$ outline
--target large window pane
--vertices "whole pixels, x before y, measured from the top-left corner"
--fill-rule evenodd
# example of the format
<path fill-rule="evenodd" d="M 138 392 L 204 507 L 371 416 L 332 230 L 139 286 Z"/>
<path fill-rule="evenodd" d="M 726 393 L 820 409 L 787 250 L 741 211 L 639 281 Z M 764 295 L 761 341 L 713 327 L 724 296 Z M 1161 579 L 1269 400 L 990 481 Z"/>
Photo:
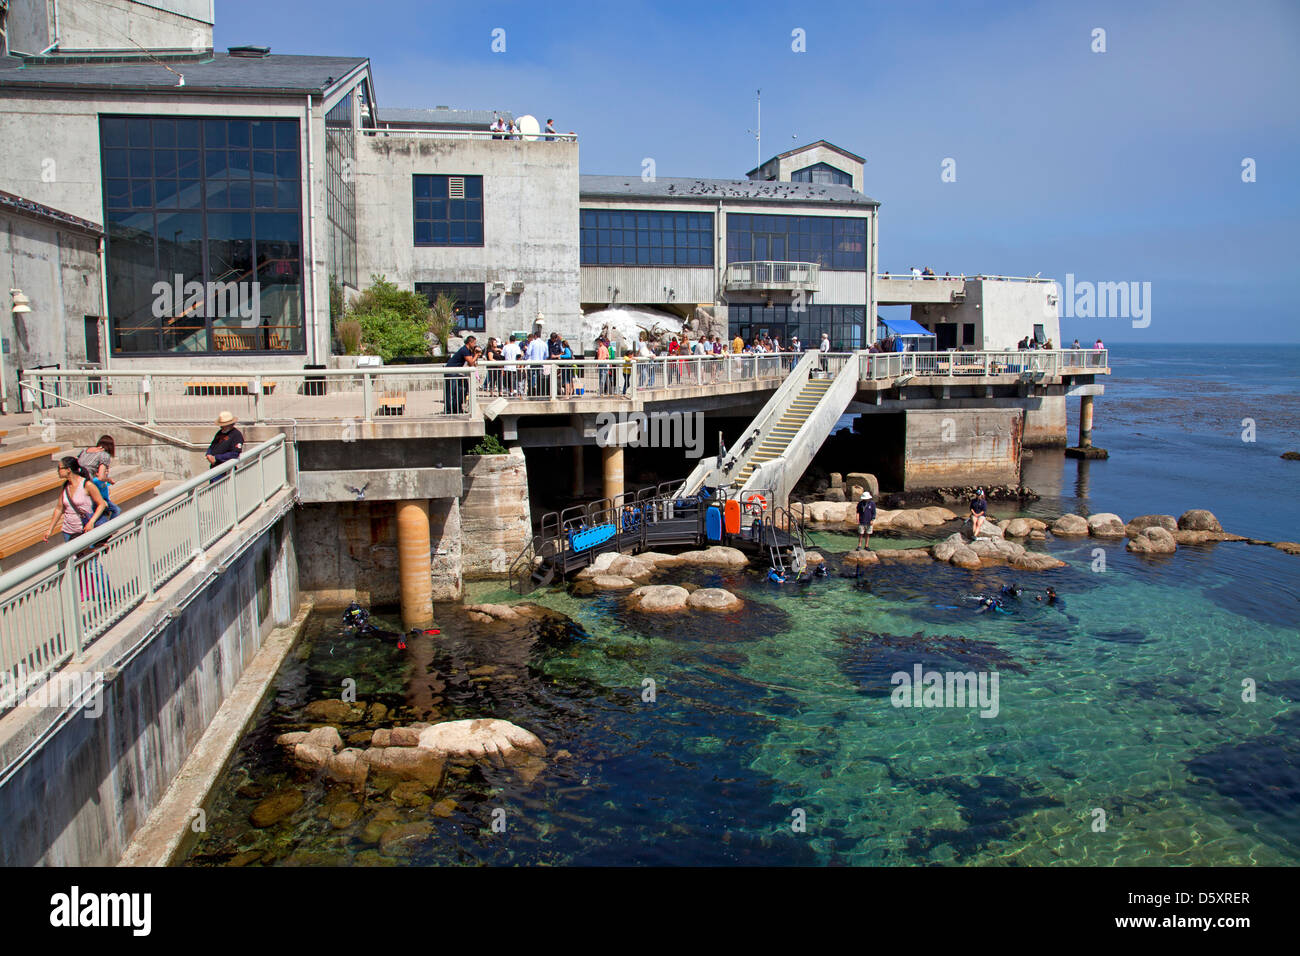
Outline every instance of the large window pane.
<path fill-rule="evenodd" d="M 412 197 L 415 245 L 449 245 L 482 246 L 483 240 L 482 176 L 422 175 L 413 176 Z M 451 198 L 451 182 L 458 179 L 463 197 Z"/>
<path fill-rule="evenodd" d="M 102 117 L 101 128 L 112 345 L 115 352 L 131 354 L 304 350 L 299 199 L 301 184 L 296 146 L 299 124 L 292 120 L 241 120 L 158 117 Z M 248 211 L 255 202 L 267 211 L 255 217 Z M 288 146 L 281 155 L 273 149 L 280 140 Z M 254 144 L 272 147 L 258 151 L 254 159 Z M 251 172 L 256 167 L 256 193 Z"/>
<path fill-rule="evenodd" d="M 706 214 L 658 212 L 582 210 L 580 214 L 582 262 L 591 264 L 608 263 L 638 265 L 711 265 L 713 240 L 712 217 Z"/>

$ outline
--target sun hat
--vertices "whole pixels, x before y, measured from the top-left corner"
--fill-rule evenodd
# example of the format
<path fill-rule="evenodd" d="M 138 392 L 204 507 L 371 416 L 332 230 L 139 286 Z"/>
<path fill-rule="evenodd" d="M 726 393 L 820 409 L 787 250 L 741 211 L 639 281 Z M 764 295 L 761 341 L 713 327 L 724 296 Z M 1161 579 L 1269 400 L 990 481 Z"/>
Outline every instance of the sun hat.
<path fill-rule="evenodd" d="M 216 424 L 219 426 L 231 425 L 235 424 L 237 420 L 230 411 L 222 411 L 216 420 Z"/>
<path fill-rule="evenodd" d="M 871 499 L 871 495 L 869 491 L 864 490 L 861 496 L 860 495 L 860 500 Z"/>

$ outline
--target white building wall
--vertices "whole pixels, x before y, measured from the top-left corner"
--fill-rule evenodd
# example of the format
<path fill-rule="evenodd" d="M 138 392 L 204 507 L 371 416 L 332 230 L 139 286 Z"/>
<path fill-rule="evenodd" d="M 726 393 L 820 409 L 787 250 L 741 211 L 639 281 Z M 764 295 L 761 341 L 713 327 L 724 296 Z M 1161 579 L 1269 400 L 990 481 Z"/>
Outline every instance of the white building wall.
<path fill-rule="evenodd" d="M 557 330 L 572 340 L 581 330 L 579 266 L 578 146 L 576 142 L 515 141 L 447 139 L 397 132 L 360 136 L 357 155 L 358 280 L 366 287 L 370 274 L 382 274 L 402 288 L 413 289 L 416 282 L 489 283 L 486 298 L 486 334 L 499 337 L 517 330 L 532 330 L 537 313 L 543 313 L 548 331 Z M 484 246 L 416 247 L 414 242 L 413 179 L 414 174 L 482 175 L 484 192 Z M 488 273 L 496 273 L 507 286 L 506 294 L 493 295 Z M 516 297 L 507 291 L 512 282 L 524 282 L 524 291 Z"/>
<path fill-rule="evenodd" d="M 55 42 L 56 7 L 58 51 L 63 53 L 99 49 L 135 49 L 137 44 L 148 49 L 203 49 L 213 47 L 213 0 L 153 0 L 149 4 L 130 0 L 10 0 L 8 49 L 30 54 L 39 53 Z"/>

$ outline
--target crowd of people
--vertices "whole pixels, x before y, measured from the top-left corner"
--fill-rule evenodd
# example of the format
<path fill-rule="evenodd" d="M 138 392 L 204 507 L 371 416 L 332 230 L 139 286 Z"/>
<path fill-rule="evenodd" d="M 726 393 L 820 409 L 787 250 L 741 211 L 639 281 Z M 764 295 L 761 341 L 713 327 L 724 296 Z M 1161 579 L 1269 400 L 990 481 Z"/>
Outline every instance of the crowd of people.
<path fill-rule="evenodd" d="M 502 140 L 506 139 L 513 140 L 519 140 L 524 135 L 520 127 L 514 119 L 507 121 L 499 114 L 494 114 L 494 121 L 489 127 L 494 139 Z M 541 138 L 548 143 L 557 139 L 558 131 L 555 127 L 553 119 L 548 118 Z"/>

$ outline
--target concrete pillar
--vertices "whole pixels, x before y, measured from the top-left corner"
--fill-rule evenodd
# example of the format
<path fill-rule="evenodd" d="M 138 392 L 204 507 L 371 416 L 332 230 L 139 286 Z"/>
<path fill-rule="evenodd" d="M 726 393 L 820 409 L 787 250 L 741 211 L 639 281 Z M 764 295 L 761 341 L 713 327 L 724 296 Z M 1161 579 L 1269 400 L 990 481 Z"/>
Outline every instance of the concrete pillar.
<path fill-rule="evenodd" d="M 612 499 L 624 492 L 624 448 L 616 446 L 607 446 L 602 448 L 603 478 L 603 496 Z"/>
<path fill-rule="evenodd" d="M 398 551 L 402 617 L 405 628 L 427 628 L 433 625 L 429 504 L 427 500 L 406 500 L 398 503 L 397 510 Z"/>
<path fill-rule="evenodd" d="M 1093 411 L 1094 397 L 1090 395 L 1083 395 L 1081 399 L 1079 426 L 1079 436 L 1078 447 L 1085 448 L 1092 446 L 1091 435 L 1093 423 Z"/>
<path fill-rule="evenodd" d="M 585 491 L 584 474 L 584 450 L 582 445 L 577 444 L 573 445 L 571 493 L 573 497 L 581 497 Z"/>

